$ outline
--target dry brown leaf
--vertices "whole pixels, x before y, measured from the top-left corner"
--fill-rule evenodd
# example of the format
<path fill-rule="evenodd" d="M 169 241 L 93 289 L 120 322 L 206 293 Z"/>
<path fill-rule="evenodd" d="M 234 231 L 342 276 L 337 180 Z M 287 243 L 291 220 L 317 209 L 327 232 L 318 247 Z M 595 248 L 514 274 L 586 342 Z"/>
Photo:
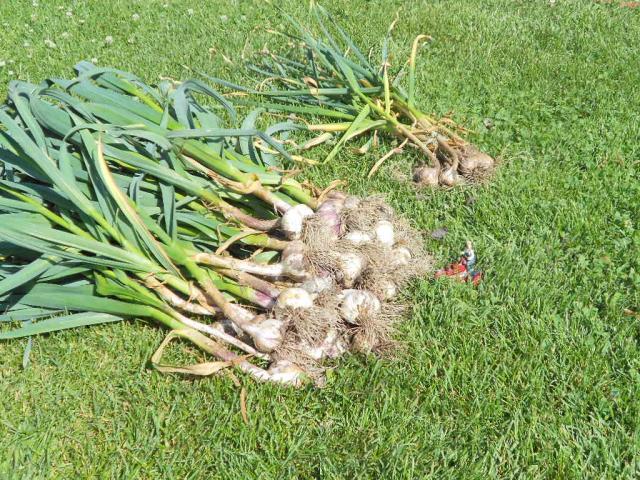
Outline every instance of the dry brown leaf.
<path fill-rule="evenodd" d="M 318 89 L 319 86 L 315 79 L 311 78 L 313 77 L 306 76 L 302 78 L 304 82 L 307 86 Z"/>
<path fill-rule="evenodd" d="M 330 132 L 326 132 L 313 138 L 304 143 L 300 148 L 302 150 L 307 150 L 311 148 L 326 142 L 334 137 Z"/>
<path fill-rule="evenodd" d="M 178 365 L 169 365 L 160 363 L 164 351 L 171 341 L 178 338 L 182 338 L 191 339 L 193 335 L 199 334 L 191 330 L 184 330 L 173 330 L 168 334 L 151 358 L 151 363 L 155 369 L 163 373 L 176 373 L 199 376 L 210 376 L 215 374 L 222 370 L 232 366 L 232 362 L 223 361 L 211 362 L 204 362 L 191 365 L 180 366 Z"/>

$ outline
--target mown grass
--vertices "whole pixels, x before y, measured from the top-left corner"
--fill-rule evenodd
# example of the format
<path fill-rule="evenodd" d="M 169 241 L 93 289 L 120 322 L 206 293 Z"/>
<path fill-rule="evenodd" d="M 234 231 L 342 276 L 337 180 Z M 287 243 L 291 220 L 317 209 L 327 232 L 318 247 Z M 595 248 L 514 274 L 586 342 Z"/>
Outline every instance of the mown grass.
<path fill-rule="evenodd" d="M 0 478 L 509 478 L 632 478 L 640 475 L 640 377 L 639 318 L 623 312 L 640 310 L 640 87 L 640 10 L 587 1 L 539 1 L 495 0 L 389 1 L 344 0 L 325 2 L 360 44 L 377 46 L 397 7 L 403 6 L 392 50 L 396 64 L 403 62 L 412 36 L 424 31 L 436 39 L 420 54 L 419 99 L 424 110 L 451 115 L 475 131 L 476 142 L 504 160 L 496 179 L 486 187 L 415 193 L 400 177 L 408 173 L 410 156 L 395 157 L 371 183 L 362 179 L 380 153 L 338 159 L 327 170 L 310 172 L 316 179 L 347 178 L 352 192 L 385 192 L 395 206 L 426 232 L 445 225 L 450 233 L 441 241 L 427 241 L 440 264 L 457 256 L 466 238 L 474 240 L 486 281 L 479 287 L 424 280 L 406 294 L 414 309 L 402 330 L 406 353 L 394 362 L 352 357 L 343 362 L 324 390 L 285 390 L 240 379 L 248 391 L 248 426 L 241 419 L 238 389 L 225 377 L 195 381 L 153 373 L 146 364 L 164 332 L 138 321 L 36 338 L 27 370 L 20 368 L 25 342 L 0 343 Z M 275 11 L 257 1 L 43 1 L 35 8 L 30 1 L 1 2 L 0 94 L 13 76 L 38 81 L 48 76 L 69 75 L 76 60 L 97 58 L 99 64 L 133 70 L 151 82 L 161 75 L 183 78 L 189 75 L 183 65 L 240 80 L 240 69 L 223 61 L 222 53 L 236 60 L 244 46 L 259 48 L 267 37 L 255 28 L 281 23 Z M 305 3 L 289 0 L 281 6 L 304 17 Z M 56 43 L 55 50 L 44 45 L 47 38 Z"/>

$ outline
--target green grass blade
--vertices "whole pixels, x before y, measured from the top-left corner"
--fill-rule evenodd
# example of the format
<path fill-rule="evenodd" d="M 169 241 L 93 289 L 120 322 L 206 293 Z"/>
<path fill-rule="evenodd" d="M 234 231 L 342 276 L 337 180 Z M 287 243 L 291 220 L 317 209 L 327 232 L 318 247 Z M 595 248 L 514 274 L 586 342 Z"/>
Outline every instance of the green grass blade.
<path fill-rule="evenodd" d="M 317 9 L 339 33 L 349 50 L 353 52 L 363 66 L 367 68 L 371 73 L 375 75 L 375 71 L 373 67 L 365 56 L 349 36 L 335 19 L 325 8 L 318 4 L 315 5 Z"/>
<path fill-rule="evenodd" d="M 104 242 L 81 237 L 77 235 L 54 229 L 41 223 L 24 221 L 24 219 L 17 218 L 12 221 L 4 221 L 5 215 L 0 215 L 0 238 L 36 252 L 40 251 L 89 264 L 105 265 L 128 269 L 135 271 L 152 272 L 159 272 L 158 267 L 141 255 L 116 247 Z M 89 253 L 91 256 L 77 254 L 64 249 L 70 249 Z"/>
<path fill-rule="evenodd" d="M 174 242 L 177 237 L 176 203 L 175 189 L 173 185 L 169 185 L 165 183 L 161 183 L 160 185 L 162 204 L 162 213 L 165 225 L 165 230 Z M 162 163 L 166 165 L 166 161 L 163 160 Z"/>
<path fill-rule="evenodd" d="M 196 79 L 191 79 L 182 83 L 175 91 L 174 96 L 176 95 L 179 101 L 179 105 L 173 104 L 181 110 L 185 117 L 187 116 L 188 106 L 187 99 L 186 97 L 189 91 L 203 94 L 215 100 L 220 104 L 229 115 L 232 123 L 235 124 L 237 120 L 237 113 L 232 104 L 225 97 L 215 90 Z M 181 122 L 185 126 L 189 126 L 191 122 Z M 177 108 L 175 112 L 179 112 Z"/>
<path fill-rule="evenodd" d="M 45 273 L 52 265 L 54 263 L 62 259 L 58 257 L 53 257 L 48 257 L 40 258 L 24 266 L 16 272 L 0 280 L 0 296 L 10 292 L 18 288 L 23 285 L 35 280 Z"/>
<path fill-rule="evenodd" d="M 52 184 L 65 194 L 68 198 L 86 213 L 95 213 L 95 209 L 87 197 L 86 197 L 78 190 L 76 186 L 69 182 L 65 177 L 58 169 L 54 161 L 41 150 L 38 147 L 24 132 L 19 125 L 4 112 L 0 108 L 0 123 L 4 124 L 7 131 L 25 153 L 50 180 Z"/>
<path fill-rule="evenodd" d="M 29 105 L 29 96 L 28 91 L 29 84 L 22 82 L 14 81 L 9 84 L 9 97 L 16 109 L 18 114 L 33 138 L 38 147 L 46 153 L 47 149 L 44 132 L 37 121 L 32 114 Z"/>
<path fill-rule="evenodd" d="M 123 317 L 106 313 L 94 312 L 84 312 L 80 313 L 64 315 L 30 323 L 24 323 L 21 327 L 5 332 L 0 332 L 0 340 L 14 339 L 53 332 L 68 329 L 114 322 L 123 320 Z"/>
<path fill-rule="evenodd" d="M 170 272 L 178 276 L 180 275 L 177 269 L 167 254 L 144 224 L 130 199 L 119 187 L 116 183 L 113 177 L 103 154 L 103 148 L 101 139 L 96 141 L 88 132 L 84 132 L 82 135 L 85 140 L 85 145 L 94 161 L 103 183 L 115 202 L 145 246 L 148 250 L 159 263 Z"/>
<path fill-rule="evenodd" d="M 353 122 L 352 122 L 350 126 L 333 148 L 327 156 L 322 163 L 328 163 L 338 154 L 340 150 L 346 142 L 353 134 L 356 131 L 360 128 L 362 123 L 367 119 L 370 113 L 370 107 L 366 104 Z"/>
<path fill-rule="evenodd" d="M 37 319 L 43 317 L 51 317 L 64 312 L 59 309 L 41 308 L 31 307 L 19 303 L 11 306 L 10 308 L 0 315 L 0 323 L 15 322 L 20 322 Z"/>

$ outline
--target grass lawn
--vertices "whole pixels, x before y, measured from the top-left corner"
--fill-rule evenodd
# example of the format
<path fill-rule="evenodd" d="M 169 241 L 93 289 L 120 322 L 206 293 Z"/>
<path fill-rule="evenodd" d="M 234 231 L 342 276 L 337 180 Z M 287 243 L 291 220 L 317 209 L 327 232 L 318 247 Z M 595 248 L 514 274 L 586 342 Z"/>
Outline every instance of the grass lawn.
<path fill-rule="evenodd" d="M 308 172 L 321 183 L 336 177 L 349 179 L 353 193 L 385 192 L 394 206 L 427 232 L 445 226 L 449 234 L 442 240 L 427 240 L 440 265 L 457 257 L 467 238 L 474 240 L 486 281 L 479 287 L 423 280 L 406 293 L 413 308 L 401 332 L 406 352 L 395 362 L 355 357 L 344 360 L 325 389 L 293 391 L 239 378 L 247 390 L 248 426 L 242 420 L 238 389 L 225 377 L 195 381 L 151 371 L 147 362 L 165 333 L 151 324 L 129 322 L 35 338 L 28 368 L 21 368 L 26 341 L 0 343 L 0 478 L 512 478 L 637 478 L 640 471 L 640 317 L 624 313 L 640 309 L 640 9 L 589 1 L 463 0 L 326 0 L 358 43 L 378 48 L 397 7 L 402 7 L 392 50 L 395 65 L 404 62 L 413 36 L 430 33 L 435 40 L 420 53 L 419 101 L 424 111 L 451 115 L 473 130 L 476 143 L 503 160 L 498 176 L 486 187 L 418 192 L 400 178 L 410 171 L 411 156 L 393 157 L 370 183 L 363 179 L 381 151 L 362 157 L 341 156 L 326 170 Z M 282 23 L 275 12 L 257 0 L 40 1 L 8 0 L 0 2 L 0 97 L 13 77 L 39 82 L 47 76 L 70 75 L 75 61 L 96 58 L 98 64 L 132 70 L 151 82 L 162 76 L 189 77 L 185 66 L 240 80 L 240 68 L 224 62 L 223 54 L 236 61 L 243 48 L 260 48 L 268 36 L 256 28 Z M 304 18 L 306 2 L 286 0 L 282 6 Z"/>

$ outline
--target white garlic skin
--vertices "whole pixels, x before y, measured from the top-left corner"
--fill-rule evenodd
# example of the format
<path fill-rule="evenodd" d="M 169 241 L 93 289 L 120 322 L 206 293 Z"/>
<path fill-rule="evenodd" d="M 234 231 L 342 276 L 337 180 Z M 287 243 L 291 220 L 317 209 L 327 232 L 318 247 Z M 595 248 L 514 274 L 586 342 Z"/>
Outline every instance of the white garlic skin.
<path fill-rule="evenodd" d="M 394 245 L 395 241 L 394 229 L 392 223 L 386 220 L 382 220 L 377 223 L 375 228 L 375 232 L 376 238 L 378 242 L 385 246 L 391 247 Z"/>
<path fill-rule="evenodd" d="M 468 158 L 464 158 L 460 161 L 460 165 L 459 168 L 461 173 L 464 174 L 468 174 L 472 172 L 477 169 L 478 163 L 477 158 L 475 157 L 466 157 Z"/>
<path fill-rule="evenodd" d="M 414 182 L 421 186 L 437 186 L 439 183 L 438 176 L 439 178 L 439 169 L 435 167 L 427 167 L 429 166 L 416 169 L 414 173 Z"/>
<path fill-rule="evenodd" d="M 297 240 L 301 237 L 304 220 L 314 214 L 313 210 L 305 204 L 300 204 L 290 208 L 286 213 L 285 211 L 280 221 L 280 228 L 281 230 L 289 240 Z"/>
<path fill-rule="evenodd" d="M 313 359 L 313 360 L 320 361 L 325 357 L 324 352 L 321 346 L 316 347 L 312 347 L 308 345 L 303 345 L 302 347 L 301 345 L 301 350 L 309 357 Z"/>
<path fill-rule="evenodd" d="M 279 360 L 272 365 L 267 371 L 270 376 L 270 380 L 281 383 L 295 385 L 300 385 L 303 380 L 304 371 L 302 369 L 291 362 L 286 360 Z"/>
<path fill-rule="evenodd" d="M 332 328 L 328 333 L 321 347 L 326 358 L 334 359 L 339 357 L 343 354 L 348 350 L 348 346 L 342 335 L 340 335 L 336 328 Z"/>
<path fill-rule="evenodd" d="M 360 277 L 366 265 L 366 261 L 364 257 L 356 253 L 346 252 L 340 257 L 340 275 L 343 285 L 348 288 L 354 285 L 355 283 Z"/>
<path fill-rule="evenodd" d="M 282 262 L 284 274 L 296 280 L 305 280 L 310 276 L 306 270 L 305 253 L 304 245 L 300 242 L 293 242 L 289 245 L 288 245 L 282 253 Z"/>
<path fill-rule="evenodd" d="M 359 206 L 361 199 L 355 196 L 348 196 L 344 201 L 344 208 L 347 209 L 355 209 Z"/>
<path fill-rule="evenodd" d="M 375 313 L 379 312 L 381 308 L 381 304 L 378 298 L 371 292 L 364 290 L 343 290 L 344 297 L 340 305 L 340 313 L 344 320 L 353 324 L 358 324 L 358 318 L 363 312 Z"/>
<path fill-rule="evenodd" d="M 371 235 L 363 231 L 359 230 L 353 230 L 346 234 L 343 238 L 347 241 L 355 245 L 362 245 L 366 244 L 371 243 L 373 239 Z"/>
<path fill-rule="evenodd" d="M 333 286 L 333 279 L 329 276 L 321 277 L 317 276 L 305 281 L 300 286 L 304 289 L 311 294 L 317 294 L 329 289 Z"/>
<path fill-rule="evenodd" d="M 381 300 L 388 300 L 396 296 L 397 292 L 397 288 L 395 284 L 391 281 L 390 282 L 389 280 L 384 282 L 381 293 Z"/>
<path fill-rule="evenodd" d="M 324 340 L 319 344 L 314 346 L 310 345 L 304 345 L 301 347 L 305 354 L 316 361 L 320 361 L 327 358 L 333 359 L 337 358 L 347 351 L 348 346 L 343 337 L 339 333 L 337 329 L 333 328 L 328 331 L 328 332 Z"/>
<path fill-rule="evenodd" d="M 391 263 L 391 268 L 396 268 L 409 265 L 412 257 L 410 250 L 406 247 L 402 246 L 394 249 L 393 252 L 393 257 Z"/>
<path fill-rule="evenodd" d="M 470 174 L 477 170 L 486 172 L 492 170 L 495 166 L 495 160 L 489 155 L 474 148 L 472 148 L 469 154 L 461 159 L 459 169 L 462 174 Z"/>
<path fill-rule="evenodd" d="M 483 170 L 490 170 L 494 168 L 496 163 L 495 159 L 487 154 L 480 152 L 476 158 L 476 168 Z"/>
<path fill-rule="evenodd" d="M 238 321 L 240 327 L 243 328 L 245 324 L 249 324 L 253 321 L 255 317 L 251 312 L 237 304 L 230 304 L 228 308 L 234 311 L 233 319 L 234 323 Z"/>
<path fill-rule="evenodd" d="M 439 178 L 440 184 L 451 187 L 455 186 L 461 183 L 461 180 L 459 175 L 455 169 L 451 167 L 449 167 L 441 171 Z"/>
<path fill-rule="evenodd" d="M 251 324 L 242 327 L 246 333 L 250 335 L 257 350 L 267 353 L 272 351 L 282 343 L 282 332 L 284 324 L 281 320 L 273 318 L 271 319 L 262 319 Z"/>
<path fill-rule="evenodd" d="M 309 292 L 302 288 L 292 287 L 294 288 L 288 288 L 282 291 L 278 297 L 277 301 L 277 305 L 279 308 L 302 309 L 307 309 L 313 307 L 313 300 Z"/>

